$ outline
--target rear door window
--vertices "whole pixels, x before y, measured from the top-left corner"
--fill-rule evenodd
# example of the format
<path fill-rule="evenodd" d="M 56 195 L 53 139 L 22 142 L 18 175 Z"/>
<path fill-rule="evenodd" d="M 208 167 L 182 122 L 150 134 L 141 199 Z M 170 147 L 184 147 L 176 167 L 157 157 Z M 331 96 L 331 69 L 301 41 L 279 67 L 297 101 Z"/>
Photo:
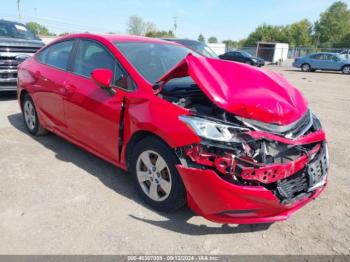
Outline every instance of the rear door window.
<path fill-rule="evenodd" d="M 312 59 L 319 60 L 323 59 L 323 54 L 313 54 L 315 55 L 311 55 L 310 58 Z"/>

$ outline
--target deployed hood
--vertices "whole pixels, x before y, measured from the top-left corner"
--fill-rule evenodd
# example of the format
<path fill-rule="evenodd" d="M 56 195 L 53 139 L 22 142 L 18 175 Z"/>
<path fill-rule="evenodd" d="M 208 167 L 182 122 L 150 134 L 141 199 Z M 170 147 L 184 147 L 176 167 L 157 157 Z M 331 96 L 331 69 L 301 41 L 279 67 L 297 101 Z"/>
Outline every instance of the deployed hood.
<path fill-rule="evenodd" d="M 203 57 L 196 57 L 190 54 L 158 80 L 158 84 L 162 86 L 171 79 L 188 76 L 192 78 L 209 99 L 219 107 L 231 113 L 242 117 L 279 125 L 287 125 L 297 120 L 303 116 L 307 110 L 307 103 L 300 91 L 292 85 L 281 75 L 277 73 L 243 64 L 222 60 Z"/>

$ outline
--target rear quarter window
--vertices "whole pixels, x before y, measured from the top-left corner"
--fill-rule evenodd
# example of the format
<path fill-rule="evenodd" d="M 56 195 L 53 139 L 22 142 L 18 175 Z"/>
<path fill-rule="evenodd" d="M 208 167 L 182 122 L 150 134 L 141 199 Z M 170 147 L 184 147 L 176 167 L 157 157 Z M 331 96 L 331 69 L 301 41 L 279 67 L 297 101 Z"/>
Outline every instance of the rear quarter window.
<path fill-rule="evenodd" d="M 72 40 L 68 40 L 70 41 L 66 41 L 54 44 L 53 45 L 46 48 L 39 53 L 38 53 L 37 57 L 38 61 L 44 64 L 46 64 L 60 69 L 67 70 L 70 54 L 72 50 L 74 41 Z"/>

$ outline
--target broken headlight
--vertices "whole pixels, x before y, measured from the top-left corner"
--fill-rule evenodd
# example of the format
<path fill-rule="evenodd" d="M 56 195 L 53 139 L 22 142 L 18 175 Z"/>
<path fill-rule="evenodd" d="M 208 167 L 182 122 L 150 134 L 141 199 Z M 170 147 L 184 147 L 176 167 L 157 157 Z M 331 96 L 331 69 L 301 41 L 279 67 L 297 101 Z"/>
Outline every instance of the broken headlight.
<path fill-rule="evenodd" d="M 228 125 L 218 122 L 207 119 L 194 116 L 180 116 L 179 119 L 184 122 L 199 136 L 206 139 L 211 140 L 223 142 L 241 142 L 237 135 L 239 133 L 249 131 L 249 129 L 240 127 L 238 126 Z"/>

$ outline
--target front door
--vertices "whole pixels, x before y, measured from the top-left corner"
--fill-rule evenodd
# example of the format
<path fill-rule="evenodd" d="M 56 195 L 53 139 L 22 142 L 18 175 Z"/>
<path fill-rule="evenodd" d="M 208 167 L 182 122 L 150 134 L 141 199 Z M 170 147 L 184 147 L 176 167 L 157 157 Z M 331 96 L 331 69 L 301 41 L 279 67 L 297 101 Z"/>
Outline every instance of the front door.
<path fill-rule="evenodd" d="M 66 88 L 68 91 L 64 98 L 64 106 L 69 135 L 73 136 L 73 138 L 92 150 L 113 161 L 118 161 L 119 156 L 118 153 L 119 129 L 121 114 L 121 109 L 124 99 L 128 92 L 115 86 L 116 94 L 112 95 L 95 84 L 90 75 L 93 70 L 99 68 L 111 69 L 114 73 L 114 79 L 120 79 L 123 73 L 119 64 L 111 53 L 101 44 L 95 41 L 89 40 L 79 40 L 75 56 L 73 59 L 71 76 L 66 81 Z"/>

